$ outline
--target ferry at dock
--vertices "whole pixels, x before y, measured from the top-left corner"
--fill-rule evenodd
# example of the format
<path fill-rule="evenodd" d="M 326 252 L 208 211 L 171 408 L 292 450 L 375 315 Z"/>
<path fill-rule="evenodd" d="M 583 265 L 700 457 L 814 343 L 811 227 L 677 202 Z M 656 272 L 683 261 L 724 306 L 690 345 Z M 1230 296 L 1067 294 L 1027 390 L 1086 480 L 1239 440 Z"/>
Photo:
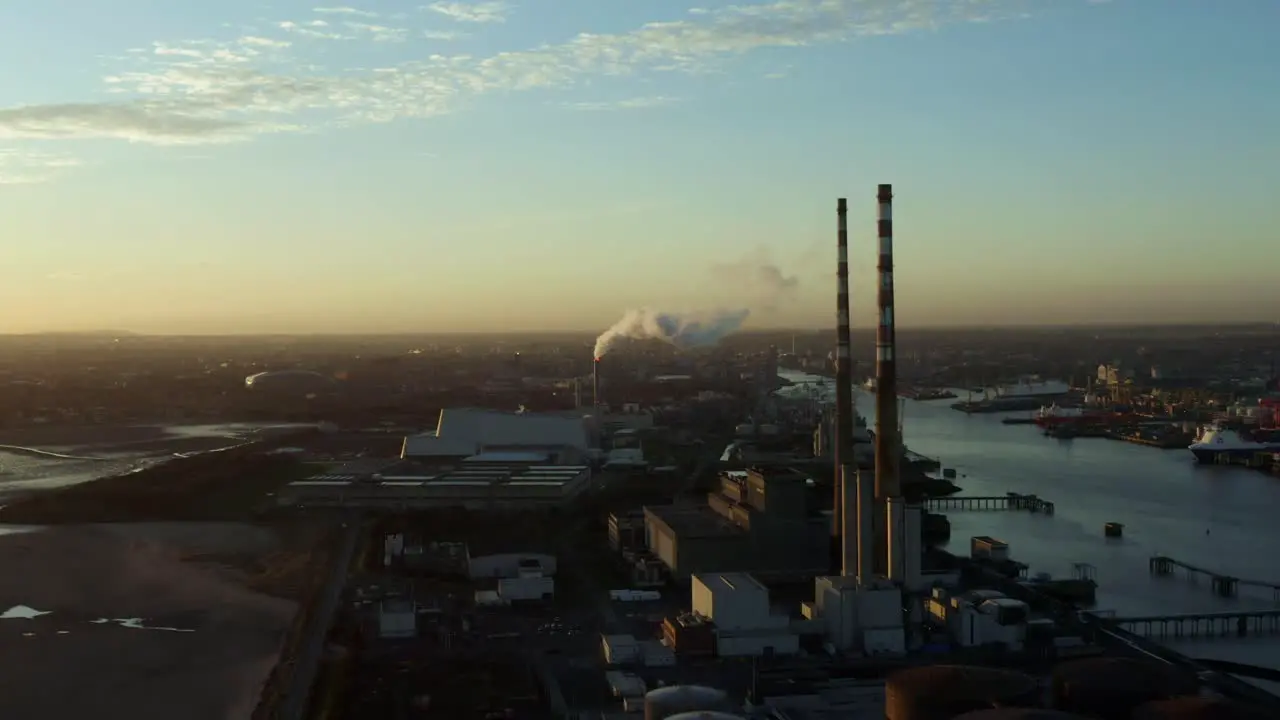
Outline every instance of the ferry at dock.
<path fill-rule="evenodd" d="M 1199 463 L 1207 464 L 1228 463 L 1242 460 L 1246 461 L 1261 453 L 1271 453 L 1280 452 L 1280 428 L 1258 429 L 1248 432 L 1216 423 L 1205 427 L 1197 438 L 1188 448 Z"/>

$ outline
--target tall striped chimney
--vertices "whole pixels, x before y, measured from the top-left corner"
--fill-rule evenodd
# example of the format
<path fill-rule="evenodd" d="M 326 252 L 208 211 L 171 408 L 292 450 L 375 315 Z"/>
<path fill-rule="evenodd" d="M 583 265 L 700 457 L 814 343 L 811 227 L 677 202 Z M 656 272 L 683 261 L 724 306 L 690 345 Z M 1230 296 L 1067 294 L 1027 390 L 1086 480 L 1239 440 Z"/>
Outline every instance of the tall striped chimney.
<path fill-rule="evenodd" d="M 879 314 L 876 341 L 876 382 L 875 499 L 879 505 L 889 498 L 901 496 L 898 471 L 900 443 L 898 436 L 894 305 L 892 240 L 892 184 L 880 184 L 877 192 L 879 253 L 878 262 L 878 306 Z"/>
<path fill-rule="evenodd" d="M 847 200 L 841 197 L 837 202 L 838 243 L 837 286 L 837 334 L 835 390 L 836 396 L 836 419 L 834 432 L 833 515 L 832 532 L 834 536 L 842 536 L 844 525 L 843 509 L 844 499 L 843 487 L 845 465 L 853 462 L 852 435 L 854 426 L 852 392 L 852 372 L 850 356 L 850 306 L 848 286 L 848 245 Z"/>

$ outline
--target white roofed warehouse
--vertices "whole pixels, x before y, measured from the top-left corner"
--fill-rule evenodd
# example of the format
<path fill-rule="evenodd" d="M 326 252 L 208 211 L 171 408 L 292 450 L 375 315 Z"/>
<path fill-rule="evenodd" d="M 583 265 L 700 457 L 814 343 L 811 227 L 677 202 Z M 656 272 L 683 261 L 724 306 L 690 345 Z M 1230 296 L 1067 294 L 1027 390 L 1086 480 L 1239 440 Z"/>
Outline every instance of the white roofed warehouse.
<path fill-rule="evenodd" d="M 405 437 L 401 457 L 428 463 L 445 463 L 483 454 L 518 452 L 525 458 L 536 458 L 544 462 L 556 464 L 577 464 L 586 462 L 590 446 L 590 435 L 586 419 L 581 416 L 531 413 L 518 413 L 469 408 L 442 409 L 435 431 Z"/>
<path fill-rule="evenodd" d="M 565 504 L 588 486 L 594 474 L 588 462 L 589 436 L 582 417 L 503 412 L 465 408 L 442 410 L 436 432 L 405 437 L 401 459 L 372 470 L 366 466 L 339 470 L 289 484 L 279 495 L 281 505 L 378 508 L 401 510 L 459 507 L 478 510 L 512 509 Z"/>

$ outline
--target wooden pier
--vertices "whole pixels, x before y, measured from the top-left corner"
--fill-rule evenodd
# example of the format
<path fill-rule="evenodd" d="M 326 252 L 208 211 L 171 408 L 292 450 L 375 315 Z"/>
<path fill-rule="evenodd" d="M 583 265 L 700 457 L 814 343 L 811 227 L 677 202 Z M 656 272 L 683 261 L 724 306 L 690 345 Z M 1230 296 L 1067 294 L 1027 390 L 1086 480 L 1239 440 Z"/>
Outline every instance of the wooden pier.
<path fill-rule="evenodd" d="M 930 498 L 925 501 L 924 505 L 927 510 L 934 511 L 997 511 L 1020 510 L 1049 515 L 1054 515 L 1054 503 L 1039 498 L 1035 495 L 1025 495 L 1014 493 L 1008 493 L 1004 496 L 958 496 Z"/>
<path fill-rule="evenodd" d="M 1152 556 L 1149 561 L 1150 573 L 1157 576 L 1169 576 L 1181 571 L 1192 581 L 1207 577 L 1214 595 L 1231 598 L 1237 597 L 1241 586 L 1259 588 L 1270 592 L 1274 601 L 1280 602 L 1280 583 L 1238 578 L 1189 564 L 1167 556 Z"/>
<path fill-rule="evenodd" d="M 1280 610 L 1260 610 L 1256 611 L 1231 611 L 1225 612 L 1117 618 L 1105 618 L 1105 622 L 1142 637 L 1153 639 L 1179 639 L 1234 638 L 1280 635 Z"/>

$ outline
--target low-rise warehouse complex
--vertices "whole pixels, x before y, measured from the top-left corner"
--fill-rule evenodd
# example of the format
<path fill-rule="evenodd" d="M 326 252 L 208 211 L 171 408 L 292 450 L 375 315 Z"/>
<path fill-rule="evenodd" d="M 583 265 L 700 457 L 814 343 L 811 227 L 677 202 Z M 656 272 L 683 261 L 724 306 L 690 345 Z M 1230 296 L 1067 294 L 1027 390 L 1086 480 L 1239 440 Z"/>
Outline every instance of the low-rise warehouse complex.
<path fill-rule="evenodd" d="M 329 474 L 290 483 L 281 490 L 278 500 L 281 505 L 312 507 L 358 507 L 408 510 L 441 507 L 461 507 L 480 510 L 564 504 L 586 488 L 593 474 L 587 465 L 544 465 L 531 463 L 487 462 L 483 455 L 465 460 L 458 469 L 429 474 L 359 476 L 343 474 Z"/>
<path fill-rule="evenodd" d="M 719 489 L 708 494 L 707 505 L 647 506 L 644 511 L 646 545 L 676 579 L 687 579 L 696 574 L 719 572 L 751 572 L 767 578 L 805 577 L 828 571 L 830 554 L 829 521 L 817 511 L 809 477 L 793 470 L 752 469 L 722 472 Z"/>

